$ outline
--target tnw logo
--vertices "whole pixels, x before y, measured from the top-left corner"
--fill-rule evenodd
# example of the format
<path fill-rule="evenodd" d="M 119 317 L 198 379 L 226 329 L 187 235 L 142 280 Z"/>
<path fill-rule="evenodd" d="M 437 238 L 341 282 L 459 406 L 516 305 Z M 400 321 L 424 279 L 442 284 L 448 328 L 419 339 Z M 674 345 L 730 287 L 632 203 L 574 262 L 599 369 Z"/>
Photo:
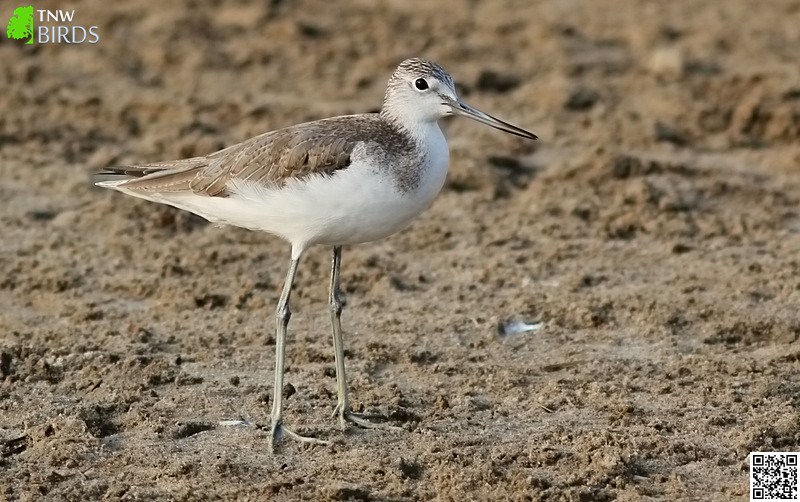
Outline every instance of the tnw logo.
<path fill-rule="evenodd" d="M 27 45 L 36 43 L 41 44 L 79 44 L 83 43 L 96 44 L 99 40 L 98 26 L 85 27 L 75 22 L 75 10 L 56 10 L 52 11 L 41 9 L 36 10 L 32 5 L 16 7 L 8 22 L 6 32 L 9 39 L 23 41 Z"/>
<path fill-rule="evenodd" d="M 15 9 L 7 25 L 7 35 L 10 39 L 19 40 L 27 40 L 25 44 L 34 44 L 34 11 L 33 6 L 24 6 Z"/>

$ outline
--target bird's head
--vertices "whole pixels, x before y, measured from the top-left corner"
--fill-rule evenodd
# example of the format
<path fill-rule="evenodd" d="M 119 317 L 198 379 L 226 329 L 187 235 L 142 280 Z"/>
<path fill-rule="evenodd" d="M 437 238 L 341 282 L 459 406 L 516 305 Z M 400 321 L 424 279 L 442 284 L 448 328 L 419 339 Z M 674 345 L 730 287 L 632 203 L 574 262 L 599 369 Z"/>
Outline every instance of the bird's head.
<path fill-rule="evenodd" d="M 385 95 L 382 113 L 392 118 L 405 127 L 412 128 L 421 123 L 434 122 L 447 115 L 462 115 L 503 131 L 529 139 L 537 139 L 536 135 L 495 118 L 467 104 L 458 97 L 452 77 L 439 64 L 420 58 L 412 58 L 404 61 L 399 65 L 390 78 Z"/>

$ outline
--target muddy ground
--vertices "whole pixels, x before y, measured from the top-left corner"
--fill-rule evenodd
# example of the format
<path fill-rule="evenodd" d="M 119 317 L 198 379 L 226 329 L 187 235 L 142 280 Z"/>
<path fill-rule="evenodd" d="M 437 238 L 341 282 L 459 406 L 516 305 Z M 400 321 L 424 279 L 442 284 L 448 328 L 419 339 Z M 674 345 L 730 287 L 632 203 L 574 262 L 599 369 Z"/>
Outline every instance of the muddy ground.
<path fill-rule="evenodd" d="M 367 2 L 105 2 L 73 2 L 77 23 L 99 26 L 97 45 L 23 45 L 0 41 L 0 417 L 0 497 L 12 500 L 294 500 L 463 500 L 642 500 L 746 500 L 748 491 L 748 451 L 800 450 L 800 342 L 800 2 L 796 0 L 679 2 L 626 1 Z M 452 151 L 448 183 L 433 207 L 407 230 L 384 241 L 346 248 L 342 276 L 348 303 L 343 322 L 354 407 L 386 417 L 402 431 L 338 431 L 331 415 L 336 398 L 327 303 L 329 249 L 315 248 L 302 260 L 294 300 L 288 357 L 286 421 L 301 431 L 332 441 L 329 447 L 284 442 L 276 454 L 268 452 L 268 419 L 274 359 L 273 312 L 288 261 L 288 245 L 271 236 L 209 225 L 195 216 L 90 186 L 88 174 L 109 165 L 201 155 L 268 130 L 327 116 L 376 110 L 392 68 L 409 55 L 439 60 L 454 76 L 466 101 L 539 134 L 535 145 L 459 118 L 444 124 Z M 539 330 L 512 334 L 500 329 L 508 322 L 542 323 Z M 222 426 L 219 421 L 243 418 L 255 427 Z"/>

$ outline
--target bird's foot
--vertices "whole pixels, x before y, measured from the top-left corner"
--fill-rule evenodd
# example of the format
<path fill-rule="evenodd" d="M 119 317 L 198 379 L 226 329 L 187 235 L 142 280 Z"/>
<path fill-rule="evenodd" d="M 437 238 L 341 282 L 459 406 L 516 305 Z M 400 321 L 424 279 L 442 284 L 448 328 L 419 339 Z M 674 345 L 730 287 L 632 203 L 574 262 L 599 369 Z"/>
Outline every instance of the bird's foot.
<path fill-rule="evenodd" d="M 270 450 L 274 451 L 277 444 L 284 435 L 304 443 L 324 445 L 328 445 L 328 442 L 317 438 L 301 435 L 289 428 L 283 425 L 281 421 L 273 422 L 271 427 L 270 444 Z"/>
<path fill-rule="evenodd" d="M 379 415 L 370 415 L 354 412 L 350 410 L 349 406 L 339 403 L 334 410 L 333 417 L 338 415 L 341 429 L 344 432 L 347 426 L 347 421 L 359 427 L 369 429 L 402 430 L 401 428 L 382 422 L 374 422 L 370 419 L 386 420 L 386 417 Z"/>

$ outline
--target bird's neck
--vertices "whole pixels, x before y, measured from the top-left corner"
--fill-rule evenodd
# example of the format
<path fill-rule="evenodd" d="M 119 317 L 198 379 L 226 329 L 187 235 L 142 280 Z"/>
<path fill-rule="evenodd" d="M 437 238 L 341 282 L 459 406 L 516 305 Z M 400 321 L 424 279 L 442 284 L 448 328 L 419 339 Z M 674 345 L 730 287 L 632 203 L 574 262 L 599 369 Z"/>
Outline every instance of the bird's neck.
<path fill-rule="evenodd" d="M 382 119 L 400 132 L 410 137 L 418 144 L 426 144 L 433 138 L 437 138 L 443 135 L 437 121 L 420 120 L 400 114 L 393 113 L 384 108 L 380 113 Z"/>

